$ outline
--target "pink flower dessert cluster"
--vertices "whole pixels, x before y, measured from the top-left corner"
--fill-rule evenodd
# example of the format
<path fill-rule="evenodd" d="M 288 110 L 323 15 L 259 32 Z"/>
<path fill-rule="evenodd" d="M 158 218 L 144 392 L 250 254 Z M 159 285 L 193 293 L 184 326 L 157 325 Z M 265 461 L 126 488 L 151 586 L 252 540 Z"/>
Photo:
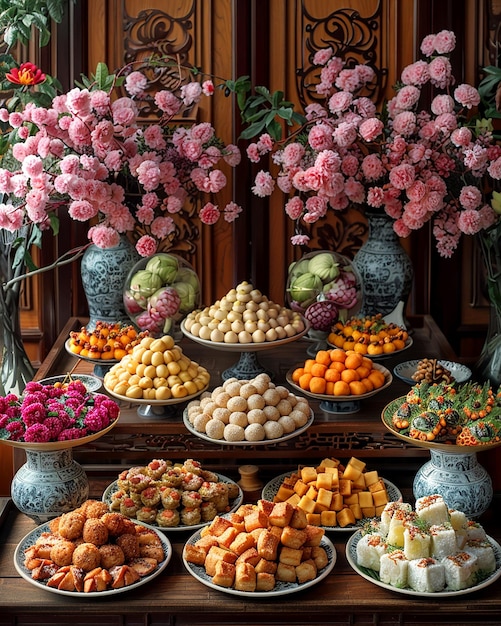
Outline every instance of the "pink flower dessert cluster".
<path fill-rule="evenodd" d="M 0 192 L 8 197 L 8 201 L 0 204 L 0 227 L 15 232 L 28 222 L 41 230 L 54 226 L 58 210 L 67 210 L 72 219 L 95 224 L 89 228 L 89 239 L 102 249 L 117 246 L 120 233 L 137 231 L 136 249 L 145 258 L 156 252 L 158 243 L 175 230 L 174 215 L 182 210 L 189 200 L 200 201 L 199 217 L 204 224 L 214 224 L 222 214 L 229 223 L 239 216 L 241 208 L 232 201 L 220 209 L 214 197 L 228 184 L 224 169 L 237 166 L 241 158 L 239 148 L 221 141 L 210 123 L 180 123 L 183 111 L 215 92 L 212 80 L 187 82 L 180 79 L 177 89 L 156 91 L 152 96 L 148 91 L 148 80 L 144 73 L 128 68 L 124 83 L 127 96 L 115 91 L 123 77 L 117 76 L 107 90 L 95 84 L 85 88 L 77 87 L 53 98 L 51 108 L 45 108 L 28 102 L 21 110 L 10 111 L 0 107 L 0 121 L 11 125 L 12 157 L 8 166 L 0 168 Z M 141 111 L 145 101 L 158 113 L 153 122 L 141 123 Z M 125 185 L 137 196 L 133 203 L 127 203 Z"/>
<path fill-rule="evenodd" d="M 441 256 L 450 257 L 456 249 L 462 234 L 471 235 L 492 226 L 499 217 L 483 193 L 486 181 L 501 180 L 501 147 L 494 143 L 490 121 L 475 119 L 472 114 L 481 101 L 477 89 L 467 84 L 456 84 L 449 57 L 457 42 L 453 32 L 445 30 L 422 40 L 421 51 L 424 57 L 404 69 L 395 95 L 380 114 L 371 100 L 364 96 L 364 88 L 374 80 L 374 71 L 366 65 L 348 66 L 328 48 L 318 51 L 312 60 L 320 69 L 316 92 L 325 99 L 325 105 L 314 103 L 306 106 L 304 127 L 283 142 L 276 142 L 266 133 L 249 146 L 247 153 L 252 162 L 258 162 L 262 156 L 271 153 L 277 173 L 261 170 L 256 176 L 253 192 L 260 197 L 271 195 L 276 186 L 289 197 L 285 207 L 286 214 L 297 223 L 296 233 L 292 238 L 293 244 L 307 244 L 309 238 L 300 224 L 311 224 L 324 217 L 328 210 L 340 211 L 350 206 L 359 205 L 374 210 L 383 210 L 394 219 L 394 231 L 403 238 L 431 221 L 437 249 Z M 430 109 L 419 108 L 423 89 L 432 93 Z"/>
<path fill-rule="evenodd" d="M 31 443 L 41 443 L 79 439 L 105 429 L 119 417 L 119 407 L 117 403 L 104 394 L 90 394 L 80 381 L 76 380 L 69 383 L 66 388 L 44 385 L 34 381 L 27 384 L 21 397 L 12 393 L 0 398 L 0 439 Z"/>

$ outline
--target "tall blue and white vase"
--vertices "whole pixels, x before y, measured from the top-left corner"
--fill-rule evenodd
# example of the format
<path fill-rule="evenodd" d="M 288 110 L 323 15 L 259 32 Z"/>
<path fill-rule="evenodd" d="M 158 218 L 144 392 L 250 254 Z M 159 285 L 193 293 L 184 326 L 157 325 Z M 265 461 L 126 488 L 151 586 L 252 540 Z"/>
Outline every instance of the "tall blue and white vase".
<path fill-rule="evenodd" d="M 130 319 L 124 306 L 123 299 L 123 289 L 130 270 L 139 261 L 140 257 L 134 246 L 125 235 L 121 235 L 119 244 L 114 248 L 103 249 L 93 244 L 85 252 L 81 261 L 81 273 L 82 283 L 89 309 L 89 321 L 87 327 L 90 330 L 94 329 L 98 321 L 110 323 L 119 323 L 130 324 Z"/>
<path fill-rule="evenodd" d="M 358 315 L 369 316 L 379 314 L 388 315 L 402 302 L 406 303 L 412 287 L 413 273 L 412 263 L 393 228 L 393 219 L 383 211 L 379 212 L 366 211 L 369 232 L 368 238 L 355 255 L 353 262 L 362 279 L 362 307 Z"/>

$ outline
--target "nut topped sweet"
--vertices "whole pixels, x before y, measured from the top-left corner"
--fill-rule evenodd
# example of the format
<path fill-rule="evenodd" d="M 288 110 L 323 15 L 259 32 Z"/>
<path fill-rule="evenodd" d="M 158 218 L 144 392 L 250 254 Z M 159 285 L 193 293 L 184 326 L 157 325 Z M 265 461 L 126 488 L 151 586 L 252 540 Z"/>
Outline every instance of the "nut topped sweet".
<path fill-rule="evenodd" d="M 245 344 L 270 342 L 288 338 L 299 334 L 306 330 L 305 322 L 300 314 L 270 300 L 251 284 L 244 281 L 212 305 L 188 314 L 184 321 L 184 327 L 187 332 L 201 339 L 218 343 Z"/>

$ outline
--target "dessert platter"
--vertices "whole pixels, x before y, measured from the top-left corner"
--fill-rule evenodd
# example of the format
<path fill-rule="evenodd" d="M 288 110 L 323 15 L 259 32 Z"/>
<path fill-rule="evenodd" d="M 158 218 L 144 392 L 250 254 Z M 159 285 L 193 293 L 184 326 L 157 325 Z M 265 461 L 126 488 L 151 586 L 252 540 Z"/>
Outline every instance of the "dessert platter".
<path fill-rule="evenodd" d="M 229 512 L 236 511 L 243 501 L 243 493 L 239 486 L 233 480 L 218 473 L 216 473 L 218 481 L 231 486 L 237 493 L 236 497 L 229 499 Z M 162 526 L 155 522 L 152 522 L 148 525 L 164 533 L 179 532 L 201 529 L 207 522 L 202 522 L 190 525 L 181 523 L 175 526 Z M 107 486 L 102 496 L 102 501 L 111 507 L 113 502 L 113 495 L 119 491 L 118 481 L 114 481 L 109 485 Z M 162 508 L 160 505 L 157 510 L 160 512 Z"/>
<path fill-rule="evenodd" d="M 221 374 L 224 381 L 233 378 L 249 380 L 261 373 L 268 373 L 264 367 L 258 362 L 257 353 L 273 349 L 297 340 L 306 335 L 311 327 L 301 314 L 271 301 L 252 285 L 244 281 L 231 290 L 211 306 L 189 313 L 181 323 L 181 331 L 190 340 L 213 349 L 234 353 L 240 353 L 239 361 Z"/>
<path fill-rule="evenodd" d="M 143 558 L 132 559 L 127 558 L 121 573 L 109 566 L 109 568 L 97 567 L 86 575 L 78 573 L 78 566 L 58 566 L 48 557 L 40 568 L 34 567 L 30 561 L 30 554 L 36 554 L 39 544 L 49 540 L 53 527 L 51 522 L 44 523 L 28 533 L 18 544 L 14 553 L 14 565 L 21 577 L 34 586 L 52 593 L 70 596 L 75 598 L 106 597 L 130 591 L 151 581 L 164 571 L 172 558 L 172 549 L 169 539 L 164 535 L 148 525 L 135 520 L 134 525 L 150 535 L 154 542 L 157 559 Z M 60 543 L 62 549 L 67 547 L 69 540 Z M 97 546 L 93 545 L 92 554 L 99 550 Z M 90 546 L 86 542 L 83 546 Z M 43 570 L 44 565 L 48 570 Z M 120 574 L 121 580 L 117 579 Z"/>
<path fill-rule="evenodd" d="M 393 377 L 390 371 L 379 363 L 373 363 L 374 369 L 379 370 L 384 376 L 384 382 L 381 387 L 372 390 L 358 395 L 343 395 L 335 396 L 327 394 L 316 394 L 302 388 L 292 380 L 293 371 L 299 366 L 296 366 L 287 372 L 286 379 L 289 385 L 297 392 L 312 398 L 320 402 L 320 408 L 327 413 L 337 415 L 343 415 L 356 413 L 360 410 L 361 402 L 375 395 L 392 384 Z"/>
<path fill-rule="evenodd" d="M 307 431 L 314 421 L 314 414 L 312 409 L 310 415 L 306 422 L 302 426 L 298 427 L 293 431 L 274 438 L 266 438 L 258 440 L 248 440 L 244 439 L 238 440 L 230 440 L 223 437 L 219 438 L 212 437 L 203 432 L 198 431 L 191 422 L 189 418 L 188 409 L 185 409 L 183 413 L 183 422 L 186 428 L 194 435 L 199 438 L 212 443 L 223 445 L 228 445 L 241 447 L 250 446 L 258 446 L 278 444 L 289 440 L 298 436 Z"/>
<path fill-rule="evenodd" d="M 273 501 L 285 479 L 289 478 L 292 473 L 288 472 L 280 475 L 272 479 L 263 487 L 262 494 L 262 498 L 268 500 Z M 352 533 L 358 529 L 367 521 L 367 518 L 362 518 L 361 520 L 357 520 L 354 524 L 349 524 L 345 526 L 320 525 L 324 528 L 326 532 L 350 532 Z M 382 478 L 388 495 L 389 500 L 396 501 L 401 499 L 402 495 L 398 488 L 392 483 L 386 479 Z"/>
<path fill-rule="evenodd" d="M 492 408 L 493 396 L 488 384 L 480 385 L 473 382 L 468 382 L 454 387 L 443 383 L 437 385 L 421 384 L 414 385 L 406 396 L 399 397 L 387 404 L 382 411 L 381 417 L 384 425 L 393 435 L 409 444 L 430 450 L 431 459 L 418 470 L 413 483 L 414 496 L 418 498 L 428 493 L 439 493 L 446 498 L 450 506 L 463 511 L 470 517 L 476 518 L 486 511 L 493 497 L 492 481 L 488 473 L 478 462 L 477 452 L 496 448 L 501 442 L 498 432 L 498 417 L 499 407 Z M 472 412 L 472 405 L 481 410 L 485 404 L 485 417 L 478 419 L 478 414 Z"/>
<path fill-rule="evenodd" d="M 471 593 L 490 585 L 501 576 L 501 547 L 494 539 L 487 535 L 482 525 L 469 519 L 462 511 L 450 508 L 440 494 L 431 494 L 417 498 L 414 508 L 407 502 L 389 502 L 379 517 L 372 520 L 348 539 L 346 547 L 346 557 L 351 567 L 363 578 L 386 589 L 399 593 L 429 598 L 446 597 Z"/>
<path fill-rule="evenodd" d="M 413 378 L 417 371 L 422 359 L 417 359 L 400 363 L 394 367 L 393 372 L 400 380 L 414 386 L 419 381 Z M 460 363 L 444 360 L 437 360 L 437 364 L 449 372 L 450 376 L 458 383 L 462 383 L 467 381 L 471 378 L 472 372 L 468 367 Z"/>
<path fill-rule="evenodd" d="M 117 359 L 107 359 L 95 358 L 88 356 L 84 356 L 80 354 L 75 353 L 71 348 L 70 343 L 70 338 L 65 343 L 65 348 L 68 353 L 78 359 L 85 361 L 94 365 L 93 373 L 98 378 L 102 379 L 106 373 L 113 365 L 120 361 Z"/>
<path fill-rule="evenodd" d="M 200 582 L 207 587 L 221 592 L 246 598 L 272 598 L 290 594 L 302 591 L 316 584 L 328 576 L 333 569 L 336 563 L 337 553 L 334 545 L 328 537 L 324 536 L 321 541 L 320 547 L 324 549 L 327 557 L 327 564 L 320 570 L 315 578 L 306 582 L 277 582 L 272 590 L 268 591 L 246 591 L 220 585 L 213 582 L 213 578 L 208 574 L 203 566 L 189 562 L 186 558 L 186 546 L 193 545 L 201 538 L 201 532 L 197 531 L 187 540 L 183 554 L 183 563 L 189 573 Z"/>
<path fill-rule="evenodd" d="M 59 384 L 64 385 L 72 381 L 78 380 L 84 385 L 89 392 L 96 392 L 100 390 L 102 386 L 102 380 L 96 376 L 85 374 L 68 374 L 53 376 L 36 381 L 43 385 L 54 385 Z"/>

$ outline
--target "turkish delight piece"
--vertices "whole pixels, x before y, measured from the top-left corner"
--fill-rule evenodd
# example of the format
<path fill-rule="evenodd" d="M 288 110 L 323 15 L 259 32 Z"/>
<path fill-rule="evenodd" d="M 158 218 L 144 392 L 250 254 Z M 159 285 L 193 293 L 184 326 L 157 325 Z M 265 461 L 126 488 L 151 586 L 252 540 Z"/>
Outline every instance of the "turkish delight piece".
<path fill-rule="evenodd" d="M 468 519 L 465 513 L 456 509 L 449 509 L 449 520 L 452 526 L 455 531 L 466 529 L 468 524 Z"/>
<path fill-rule="evenodd" d="M 415 510 L 420 518 L 431 525 L 438 524 L 443 524 L 449 521 L 449 517 L 448 508 L 442 496 L 438 494 L 431 494 L 433 495 L 423 496 L 417 499 L 415 505 Z"/>
<path fill-rule="evenodd" d="M 465 589 L 472 586 L 475 581 L 475 576 L 478 568 L 477 566 L 478 562 L 476 556 L 463 551 L 455 554 L 446 556 L 442 560 L 445 571 L 445 578 L 448 589 L 455 591 Z"/>
<path fill-rule="evenodd" d="M 357 544 L 356 548 L 357 562 L 358 566 L 369 568 L 379 572 L 380 566 L 380 560 L 382 555 L 386 553 L 388 547 L 383 536 L 373 533 L 375 534 L 367 534 L 362 537 Z"/>
<path fill-rule="evenodd" d="M 427 532 L 415 525 L 411 524 L 404 527 L 403 536 L 404 544 L 403 549 L 404 553 L 408 560 L 412 560 L 429 557 L 430 555 L 431 536 Z"/>
<path fill-rule="evenodd" d="M 380 568 L 379 575 L 382 582 L 389 584 L 398 588 L 403 588 L 407 587 L 408 569 L 409 561 L 405 555 L 403 550 L 394 550 L 394 551 L 383 554 L 380 560 Z"/>
<path fill-rule="evenodd" d="M 469 540 L 464 547 L 464 551 L 476 557 L 478 570 L 487 574 L 496 571 L 496 560 L 494 551 L 488 540 Z"/>
<path fill-rule="evenodd" d="M 487 540 L 487 536 L 485 530 L 481 524 L 473 520 L 468 520 L 466 532 L 467 536 L 467 541 L 474 540 Z"/>
<path fill-rule="evenodd" d="M 408 586 L 416 591 L 424 593 L 433 593 L 443 590 L 445 586 L 445 568 L 443 563 L 431 558 L 424 558 L 410 561 L 408 568 Z"/>
<path fill-rule="evenodd" d="M 392 501 L 387 503 L 381 513 L 381 519 L 380 530 L 383 535 L 387 535 L 388 533 L 391 519 L 396 511 L 401 510 L 408 512 L 412 511 L 412 506 L 408 503 L 400 502 L 396 501 Z"/>
<path fill-rule="evenodd" d="M 415 511 L 397 510 L 392 516 L 389 527 L 387 537 L 387 544 L 400 548 L 404 548 L 404 531 L 406 526 L 415 522 L 417 518 L 417 515 Z"/>
<path fill-rule="evenodd" d="M 450 523 L 433 525 L 428 529 L 431 537 L 431 556 L 440 559 L 448 555 L 455 554 L 459 549 L 457 542 L 456 532 Z"/>

